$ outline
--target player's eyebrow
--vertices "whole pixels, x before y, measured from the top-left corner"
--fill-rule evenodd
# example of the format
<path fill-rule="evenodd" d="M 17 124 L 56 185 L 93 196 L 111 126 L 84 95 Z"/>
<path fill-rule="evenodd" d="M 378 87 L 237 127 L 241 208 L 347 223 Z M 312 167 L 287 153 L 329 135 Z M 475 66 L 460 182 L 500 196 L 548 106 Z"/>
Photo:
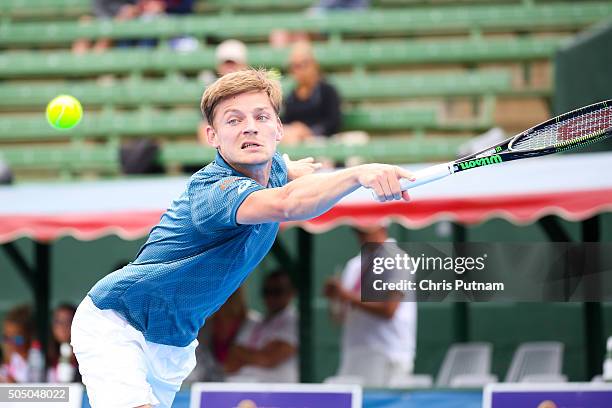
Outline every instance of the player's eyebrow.
<path fill-rule="evenodd" d="M 223 116 L 227 115 L 228 114 L 233 114 L 244 115 L 244 114 L 241 110 L 233 109 L 228 109 L 223 112 Z"/>

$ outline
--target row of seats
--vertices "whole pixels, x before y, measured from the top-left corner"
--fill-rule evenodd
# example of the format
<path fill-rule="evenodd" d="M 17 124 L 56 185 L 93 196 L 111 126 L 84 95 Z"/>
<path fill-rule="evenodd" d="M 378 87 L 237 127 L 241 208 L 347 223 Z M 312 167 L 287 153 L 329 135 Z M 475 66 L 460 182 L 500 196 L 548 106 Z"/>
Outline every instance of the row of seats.
<path fill-rule="evenodd" d="M 453 156 L 461 144 L 466 142 L 466 137 L 454 137 L 450 139 L 443 138 L 401 139 L 389 138 L 382 140 L 373 140 L 367 143 L 347 145 L 338 141 L 332 141 L 327 143 L 296 146 L 281 146 L 280 150 L 292 157 L 327 157 L 335 161 L 344 161 L 352 157 L 359 157 L 366 161 L 378 161 L 392 163 L 401 163 L 443 159 Z M 47 144 L 3 147 L 0 151 L 0 158 L 16 170 L 49 170 L 70 175 L 91 171 L 107 174 L 119 174 L 119 149 L 115 142 L 102 145 L 73 143 L 66 145 L 51 145 Z M 183 142 L 179 143 L 165 143 L 161 146 L 159 160 L 161 164 L 167 167 L 186 165 L 187 166 L 202 166 L 214 159 L 215 151 L 192 142 Z"/>
<path fill-rule="evenodd" d="M 435 386 L 441 388 L 478 388 L 498 381 L 497 376 L 491 373 L 491 363 L 493 351 L 492 343 L 454 343 L 448 350 L 436 377 Z M 531 342 L 519 344 L 515 352 L 504 380 L 506 382 L 534 382 L 543 383 L 548 382 L 555 383 L 567 381 L 567 377 L 562 374 L 563 353 L 564 345 L 559 342 Z M 427 388 L 434 385 L 433 377 L 427 375 L 413 375 L 406 378 L 393 378 L 390 386 L 396 388 Z M 350 376 L 335 376 L 327 379 L 326 383 L 361 383 L 361 378 Z M 368 365 L 374 374 L 381 369 L 380 364 L 387 360 L 372 354 Z"/>
<path fill-rule="evenodd" d="M 79 15 L 88 12 L 91 6 L 91 0 L 4 0 L 0 7 L 0 11 L 11 17 L 24 18 L 32 18 L 44 16 L 49 17 L 62 17 Z M 196 13 L 205 13 L 213 11 L 227 12 L 242 11 L 269 12 L 277 12 L 281 10 L 303 10 L 311 6 L 317 5 L 318 0 L 196 0 L 194 9 Z M 489 0 L 371 0 L 370 4 L 375 7 L 426 6 L 452 6 L 460 3 L 465 5 L 482 3 Z M 499 4 L 533 4 L 535 0 L 495 0 Z M 544 3 L 559 0 L 536 0 L 540 3 Z"/>
<path fill-rule="evenodd" d="M 339 44 L 329 43 L 316 43 L 313 48 L 322 69 L 339 69 L 343 67 L 376 67 L 405 66 L 411 64 L 477 63 L 506 61 L 519 62 L 550 58 L 567 37 L 498 39 L 479 38 L 423 41 L 397 40 L 349 42 Z M 77 55 L 62 51 L 46 52 L 36 51 L 5 52 L 0 54 L 0 76 L 5 78 L 60 77 L 70 77 L 112 73 L 164 73 L 169 71 L 198 72 L 203 69 L 213 69 L 215 64 L 214 49 L 208 48 L 189 53 L 183 53 L 165 49 L 117 49 L 101 54 Z M 253 45 L 249 50 L 249 62 L 252 66 L 283 67 L 287 62 L 288 50 Z"/>
<path fill-rule="evenodd" d="M 437 8 L 372 9 L 366 12 L 331 12 L 320 14 L 286 13 L 265 14 L 254 18 L 251 14 L 231 15 L 169 17 L 152 20 L 133 20 L 122 22 L 109 21 L 20 23 L 4 22 L 0 28 L 0 46 L 55 44 L 69 44 L 80 38 L 102 38 L 125 39 L 169 38 L 186 35 L 202 38 L 209 36 L 216 38 L 266 38 L 272 28 L 344 35 L 366 35 L 375 36 L 397 34 L 401 35 L 448 32 L 512 31 L 522 30 L 537 31 L 564 28 L 579 28 L 612 15 L 612 3 L 605 1 L 588 1 L 573 3 L 562 3 L 526 6 L 522 5 L 483 5 Z"/>
<path fill-rule="evenodd" d="M 4 0 L 0 5 L 0 13 L 17 19 L 58 18 L 74 17 L 90 13 L 92 0 Z M 239 10 L 267 12 L 273 10 L 302 10 L 315 4 L 315 0 L 196 0 L 194 11 L 198 13 L 220 12 L 227 13 Z M 414 4 L 416 0 L 393 0 L 396 6 L 403 4 Z M 390 0 L 374 0 L 374 4 L 383 5 Z"/>
<path fill-rule="evenodd" d="M 136 77 L 123 80 L 118 80 L 102 83 L 93 80 L 83 81 L 26 82 L 0 84 L 0 108 L 11 108 L 44 107 L 55 95 L 68 94 L 75 96 L 86 106 L 111 106 L 168 105 L 187 104 L 191 106 L 197 105 L 203 90 L 203 84 L 197 80 L 173 77 L 158 80 Z M 366 100 L 400 100 L 410 98 L 467 96 L 532 94 L 537 91 L 533 89 L 518 90 L 513 86 L 511 73 L 507 70 L 472 71 L 471 72 L 400 74 L 344 74 L 327 76 L 327 80 L 334 85 L 341 95 L 343 100 L 349 102 L 360 102 Z M 293 88 L 293 82 L 286 79 L 281 82 L 285 91 Z M 549 89 L 537 89 L 542 94 L 548 94 Z"/>
<path fill-rule="evenodd" d="M 42 113 L 6 115 L 0 116 L 0 141 L 46 141 L 76 139 L 87 139 L 114 136 L 193 136 L 202 117 L 199 109 L 183 109 L 163 110 L 142 108 L 136 111 L 118 111 L 111 109 L 87 113 L 80 124 L 73 129 L 60 132 L 48 125 Z M 440 119 L 436 108 L 420 108 L 375 106 L 377 107 L 355 108 L 344 112 L 342 129 L 346 131 L 355 130 L 386 132 L 414 129 L 418 130 L 431 129 L 452 131 L 469 130 L 482 130 L 492 126 L 490 122 L 469 121 L 449 122 Z"/>
<path fill-rule="evenodd" d="M 78 16 L 90 12 L 91 6 L 91 0 L 4 0 L 0 5 L 0 13 L 12 18 L 25 19 L 62 17 L 62 18 Z M 205 13 L 214 12 L 229 13 L 239 11 L 266 12 L 277 12 L 281 10 L 302 10 L 317 4 L 317 0 L 196 0 L 194 9 L 196 13 Z M 371 0 L 371 4 L 376 7 L 393 7 L 408 6 L 453 5 L 457 4 L 457 0 Z M 497 0 L 498 3 L 509 3 L 513 4 L 522 3 L 529 4 L 534 0 Z M 461 4 L 466 4 L 483 2 L 483 0 L 462 0 Z"/>

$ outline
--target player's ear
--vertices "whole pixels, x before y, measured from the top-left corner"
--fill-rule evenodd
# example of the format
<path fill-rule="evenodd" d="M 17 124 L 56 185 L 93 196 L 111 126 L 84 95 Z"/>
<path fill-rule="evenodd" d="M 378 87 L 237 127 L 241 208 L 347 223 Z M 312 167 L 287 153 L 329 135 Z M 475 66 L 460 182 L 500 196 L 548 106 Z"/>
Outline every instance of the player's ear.
<path fill-rule="evenodd" d="M 279 116 L 278 115 L 276 116 L 277 124 L 276 141 L 279 142 L 281 141 L 284 133 L 283 132 L 283 126 Z"/>
<path fill-rule="evenodd" d="M 206 137 L 208 144 L 215 148 L 219 148 L 220 142 L 217 134 L 213 127 L 208 124 L 207 124 L 205 129 Z"/>

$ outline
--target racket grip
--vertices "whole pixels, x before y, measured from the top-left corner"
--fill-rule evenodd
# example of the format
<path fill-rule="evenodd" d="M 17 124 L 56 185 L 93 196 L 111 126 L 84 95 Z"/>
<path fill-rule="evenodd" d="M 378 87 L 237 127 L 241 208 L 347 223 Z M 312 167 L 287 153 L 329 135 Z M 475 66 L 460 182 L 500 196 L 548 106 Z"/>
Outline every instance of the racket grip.
<path fill-rule="evenodd" d="M 403 178 L 400 181 L 401 190 L 405 191 L 411 188 L 425 184 L 445 177 L 452 174 L 451 166 L 447 162 L 442 164 L 436 165 L 417 171 L 413 174 L 415 181 L 410 181 L 409 179 Z"/>

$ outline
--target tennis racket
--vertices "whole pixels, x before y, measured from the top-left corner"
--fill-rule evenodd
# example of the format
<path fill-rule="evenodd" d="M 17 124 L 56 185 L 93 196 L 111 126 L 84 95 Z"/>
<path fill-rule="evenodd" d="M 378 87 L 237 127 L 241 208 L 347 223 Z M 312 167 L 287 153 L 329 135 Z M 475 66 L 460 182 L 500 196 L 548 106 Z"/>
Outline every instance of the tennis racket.
<path fill-rule="evenodd" d="M 456 173 L 489 165 L 527 158 L 536 157 L 557 153 L 584 146 L 604 140 L 612 135 L 612 100 L 607 100 L 577 109 L 558 116 L 529 129 L 498 144 L 487 148 L 481 151 L 447 163 L 432 166 L 415 172 L 413 181 L 404 178 L 399 181 L 403 191 L 449 176 Z"/>

